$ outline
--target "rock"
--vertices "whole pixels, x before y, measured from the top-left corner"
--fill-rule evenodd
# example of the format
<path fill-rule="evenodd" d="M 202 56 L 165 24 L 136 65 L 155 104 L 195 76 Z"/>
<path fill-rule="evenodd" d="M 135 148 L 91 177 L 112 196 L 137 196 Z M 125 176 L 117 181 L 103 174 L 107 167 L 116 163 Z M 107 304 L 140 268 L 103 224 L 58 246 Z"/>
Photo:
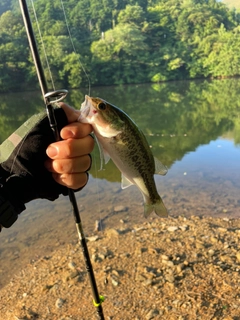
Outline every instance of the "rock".
<path fill-rule="evenodd" d="M 146 280 L 146 277 L 139 273 L 137 273 L 135 279 L 135 281 L 139 281 L 142 282 Z"/>
<path fill-rule="evenodd" d="M 96 220 L 94 226 L 94 232 L 97 232 L 101 230 L 101 221 L 100 220 Z"/>
<path fill-rule="evenodd" d="M 154 309 L 150 310 L 147 314 L 145 319 L 148 320 L 154 319 L 155 317 L 159 315 L 159 311 L 157 309 Z"/>
<path fill-rule="evenodd" d="M 217 243 L 218 241 L 219 240 L 215 237 L 211 237 L 210 240 L 212 243 Z"/>
<path fill-rule="evenodd" d="M 179 230 L 180 228 L 183 232 L 184 231 L 188 230 L 189 226 L 187 225 L 181 225 L 183 226 L 179 226 Z"/>
<path fill-rule="evenodd" d="M 142 284 L 145 286 L 151 286 L 153 284 L 153 280 L 151 279 L 147 279 L 143 281 L 142 280 Z"/>
<path fill-rule="evenodd" d="M 210 256 L 213 256 L 215 253 L 216 252 L 212 249 L 211 248 L 208 252 L 209 257 Z"/>
<path fill-rule="evenodd" d="M 65 302 L 65 300 L 61 298 L 59 298 L 57 299 L 55 304 L 56 308 L 61 308 Z"/>
<path fill-rule="evenodd" d="M 167 266 L 171 268 L 175 265 L 174 264 L 172 261 L 165 260 L 162 260 L 162 264 L 163 263 Z"/>
<path fill-rule="evenodd" d="M 79 272 L 76 270 L 75 270 L 71 272 L 68 277 L 69 279 L 73 279 L 79 275 Z"/>
<path fill-rule="evenodd" d="M 94 242 L 98 240 L 99 238 L 99 236 L 95 235 L 97 236 L 94 236 L 86 237 L 86 240 L 90 242 Z"/>
<path fill-rule="evenodd" d="M 181 273 L 185 266 L 184 264 L 180 264 L 176 266 L 176 271 L 177 273 Z"/>
<path fill-rule="evenodd" d="M 93 254 L 91 258 L 91 259 L 93 262 L 97 262 L 98 258 L 97 254 Z"/>
<path fill-rule="evenodd" d="M 168 274 L 166 275 L 165 276 L 165 280 L 169 282 L 169 283 L 173 283 L 175 280 L 174 276 L 172 274 Z"/>
<path fill-rule="evenodd" d="M 113 286 L 118 286 L 119 284 L 119 282 L 117 278 L 112 276 L 111 279 L 111 283 L 112 281 Z"/>
<path fill-rule="evenodd" d="M 119 205 L 121 206 L 118 206 L 114 207 L 114 212 L 121 212 L 126 211 L 129 209 L 125 206 Z"/>
<path fill-rule="evenodd" d="M 171 232 L 175 232 L 176 231 L 179 229 L 177 226 L 171 226 L 167 228 L 167 231 Z"/>
<path fill-rule="evenodd" d="M 98 258 L 102 260 L 104 260 L 106 257 L 107 256 L 103 253 L 98 253 Z"/>
<path fill-rule="evenodd" d="M 112 238 L 110 237 L 117 236 L 118 237 L 120 233 L 117 229 L 111 228 L 113 229 L 109 229 L 105 231 L 106 236 Z"/>
<path fill-rule="evenodd" d="M 237 261 L 240 262 L 240 252 L 239 250 L 236 254 Z"/>
<path fill-rule="evenodd" d="M 162 260 L 169 260 L 169 257 L 166 255 L 161 255 Z"/>
<path fill-rule="evenodd" d="M 239 317 L 239 305 L 238 296 L 240 264 L 240 250 L 238 245 L 240 234 L 235 231 L 240 229 L 240 219 L 231 217 L 230 222 L 216 217 L 188 218 L 185 223 L 182 217 L 170 217 L 163 222 L 157 218 L 150 219 L 133 227 L 129 218 L 129 228 L 134 231 L 111 229 L 108 234 L 104 231 L 98 241 L 88 242 L 89 250 L 99 291 L 107 294 L 107 303 L 102 305 L 107 318 L 139 320 L 149 319 L 156 320 L 183 320 L 197 318 L 204 320 L 210 317 L 217 319 L 234 319 Z M 69 241 L 60 247 L 53 248 L 49 258 L 39 258 L 35 255 L 31 255 L 29 262 L 16 276 L 13 270 L 11 282 L 0 290 L 1 302 L 1 319 L 12 319 L 15 315 L 20 319 L 37 319 L 31 315 L 29 309 L 37 310 L 39 319 L 93 319 L 95 310 L 91 307 L 92 295 L 87 271 L 85 267 L 85 262 L 78 241 L 69 237 Z M 43 255 L 49 255 L 45 247 L 49 244 L 43 236 L 39 235 L 39 252 L 44 251 Z M 15 252 L 19 249 L 5 244 L 1 249 L 1 255 L 5 250 Z M 1 264 L 0 271 L 0 285 L 2 284 L 5 266 Z M 117 215 L 112 215 L 113 221 L 111 225 L 120 224 Z M 91 217 L 85 216 L 89 221 L 89 233 L 93 227 Z M 208 199 L 205 205 L 206 210 L 215 210 L 209 204 Z M 179 228 L 174 233 L 166 229 L 171 226 Z M 184 232 L 185 224 L 189 224 L 188 230 Z M 223 232 L 219 232 L 218 228 L 224 228 Z M 108 210 L 107 215 L 112 211 Z M 221 205 L 225 207 L 226 203 Z"/>
<path fill-rule="evenodd" d="M 71 261 L 71 262 L 68 263 L 68 267 L 72 270 L 75 270 L 76 268 L 76 264 L 75 263 Z"/>

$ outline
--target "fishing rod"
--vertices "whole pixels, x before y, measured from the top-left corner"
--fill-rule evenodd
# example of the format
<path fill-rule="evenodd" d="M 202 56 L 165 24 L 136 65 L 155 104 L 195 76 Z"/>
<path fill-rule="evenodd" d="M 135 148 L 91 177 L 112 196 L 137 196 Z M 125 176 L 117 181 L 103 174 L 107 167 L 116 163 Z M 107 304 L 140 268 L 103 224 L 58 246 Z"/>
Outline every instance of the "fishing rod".
<path fill-rule="evenodd" d="M 64 89 L 62 90 L 56 90 L 49 92 L 48 89 L 46 80 L 40 58 L 31 22 L 27 5 L 26 0 L 19 0 L 21 10 L 26 31 L 32 55 L 37 73 L 39 83 L 41 88 L 42 94 L 46 108 L 50 126 L 54 134 L 55 140 L 58 141 L 61 139 L 59 134 L 52 104 L 62 100 L 67 96 L 68 91 Z M 96 308 L 98 317 L 100 320 L 104 320 L 102 305 L 103 300 L 104 302 L 104 297 L 99 295 L 97 286 L 90 258 L 85 236 L 83 231 L 80 214 L 78 208 L 76 198 L 73 189 L 68 189 L 69 198 L 73 209 L 73 213 L 79 238 L 85 262 L 85 266 L 88 273 L 89 278 L 92 290 L 93 299 L 93 303 Z"/>

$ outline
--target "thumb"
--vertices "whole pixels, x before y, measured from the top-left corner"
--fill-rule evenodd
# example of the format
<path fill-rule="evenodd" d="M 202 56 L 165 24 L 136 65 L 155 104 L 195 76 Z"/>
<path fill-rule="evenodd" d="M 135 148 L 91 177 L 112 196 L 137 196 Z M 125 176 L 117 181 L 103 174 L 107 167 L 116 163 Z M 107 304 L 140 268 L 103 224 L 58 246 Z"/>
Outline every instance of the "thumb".
<path fill-rule="evenodd" d="M 79 111 L 70 106 L 69 105 L 62 102 L 59 102 L 58 104 L 64 111 L 67 117 L 68 121 L 68 123 L 76 122 L 78 119 L 80 115 L 80 109 Z"/>

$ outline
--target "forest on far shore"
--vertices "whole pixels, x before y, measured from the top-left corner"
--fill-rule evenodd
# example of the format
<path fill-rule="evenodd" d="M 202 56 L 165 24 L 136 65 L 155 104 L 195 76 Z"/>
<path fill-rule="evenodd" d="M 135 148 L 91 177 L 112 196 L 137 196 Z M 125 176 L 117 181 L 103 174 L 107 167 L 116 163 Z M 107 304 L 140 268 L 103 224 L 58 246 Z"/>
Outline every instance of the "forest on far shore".
<path fill-rule="evenodd" d="M 86 86 L 88 81 L 83 69 L 90 76 L 91 85 L 106 85 L 151 82 L 159 82 L 169 80 L 204 78 L 218 78 L 240 76 L 240 9 L 230 8 L 223 3 L 215 0 L 76 0 L 61 1 L 34 0 L 34 6 L 37 18 L 36 22 L 32 5 L 30 1 L 28 5 L 46 76 L 49 81 L 50 76 L 45 59 L 44 52 L 37 26 L 38 22 L 54 83 L 56 87 L 75 88 Z M 0 92 L 31 89 L 37 88 L 38 83 L 35 70 L 30 52 L 18 1 L 14 0 L 2 0 L 0 4 Z M 70 40 L 67 25 L 71 33 L 72 38 Z M 72 42 L 76 50 L 74 53 Z"/>

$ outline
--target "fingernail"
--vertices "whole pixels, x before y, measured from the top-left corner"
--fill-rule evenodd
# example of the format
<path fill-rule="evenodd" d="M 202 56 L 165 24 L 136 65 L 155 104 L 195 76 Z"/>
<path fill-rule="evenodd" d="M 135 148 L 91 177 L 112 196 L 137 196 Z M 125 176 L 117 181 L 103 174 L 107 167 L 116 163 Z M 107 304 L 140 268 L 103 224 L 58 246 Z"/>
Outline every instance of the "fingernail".
<path fill-rule="evenodd" d="M 47 154 L 50 158 L 55 157 L 58 153 L 58 152 L 57 148 L 51 146 L 47 148 Z"/>

